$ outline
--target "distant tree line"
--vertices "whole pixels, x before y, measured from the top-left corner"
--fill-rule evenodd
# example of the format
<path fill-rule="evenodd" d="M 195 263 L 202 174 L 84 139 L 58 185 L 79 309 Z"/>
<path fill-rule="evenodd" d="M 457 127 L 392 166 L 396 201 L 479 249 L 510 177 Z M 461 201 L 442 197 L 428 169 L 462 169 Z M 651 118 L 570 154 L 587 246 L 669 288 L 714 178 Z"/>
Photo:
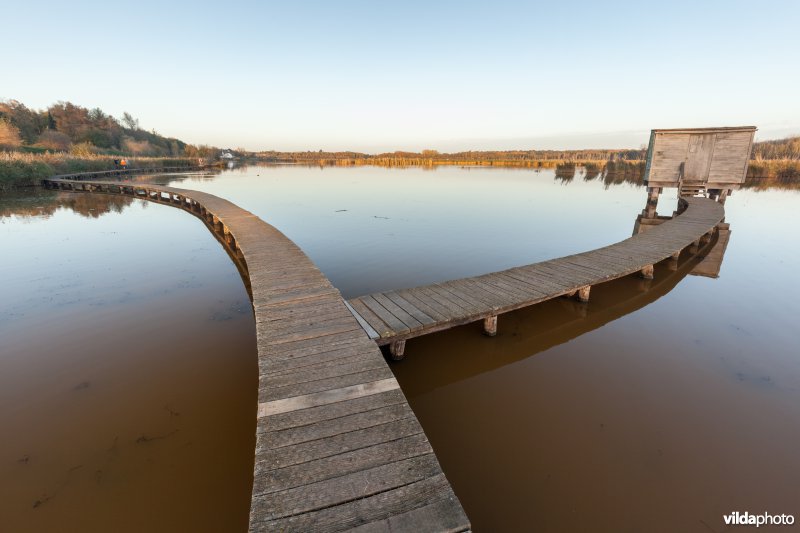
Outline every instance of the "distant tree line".
<path fill-rule="evenodd" d="M 398 151 L 375 154 L 369 154 L 351 151 L 329 152 L 323 150 L 298 152 L 264 151 L 254 153 L 257 158 L 268 161 L 314 162 L 319 161 L 368 161 L 411 160 L 428 161 L 434 164 L 449 163 L 493 162 L 570 161 L 636 161 L 645 159 L 646 150 L 625 149 L 621 150 L 599 149 L 571 150 L 521 150 L 499 151 L 467 151 L 451 153 L 441 153 L 436 150 L 427 149 L 420 152 Z"/>
<path fill-rule="evenodd" d="M 604 162 L 611 161 L 626 162 L 645 161 L 647 149 L 637 149 L 528 150 L 488 151 L 466 151 L 451 153 L 441 153 L 436 150 L 427 149 L 420 152 L 398 151 L 375 154 L 369 154 L 351 151 L 328 152 L 323 150 L 290 152 L 278 151 L 263 151 L 250 154 L 261 160 L 277 162 L 317 162 L 361 164 L 371 162 L 381 164 L 392 161 L 397 162 L 404 161 L 416 164 L 460 164 L 485 162 L 506 163 L 513 165 L 529 162 L 553 162 L 557 164 L 561 162 Z M 800 160 L 800 136 L 777 140 L 758 141 L 753 145 L 752 160 Z"/>
<path fill-rule="evenodd" d="M 147 131 L 141 128 L 138 120 L 126 112 L 119 120 L 97 108 L 90 109 L 68 102 L 59 102 L 43 110 L 34 110 L 15 100 L 0 101 L 0 148 L 32 152 L 67 152 L 81 156 L 97 154 L 160 157 L 214 157 L 220 152 L 217 148 L 209 146 L 193 146 L 175 138 L 165 137 L 154 131 Z"/>

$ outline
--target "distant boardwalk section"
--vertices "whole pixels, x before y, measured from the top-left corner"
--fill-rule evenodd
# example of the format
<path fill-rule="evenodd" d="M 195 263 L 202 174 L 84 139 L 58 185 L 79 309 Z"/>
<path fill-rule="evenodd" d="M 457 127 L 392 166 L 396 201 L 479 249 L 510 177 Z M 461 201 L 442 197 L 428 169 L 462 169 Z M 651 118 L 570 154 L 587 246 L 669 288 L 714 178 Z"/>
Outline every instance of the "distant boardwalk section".
<path fill-rule="evenodd" d="M 406 339 L 481 320 L 486 334 L 492 336 L 497 333 L 498 315 L 561 296 L 575 296 L 579 301 L 588 302 L 592 286 L 638 272 L 645 279 L 653 278 L 655 264 L 668 259 L 675 265 L 681 252 L 688 247 L 696 252 L 701 241 L 708 241 L 718 231 L 723 231 L 722 239 L 727 243 L 729 231 L 724 221 L 724 204 L 727 197 L 744 182 L 755 130 L 754 126 L 737 127 L 651 130 L 646 167 L 647 200 L 645 208 L 637 219 L 633 237 L 618 243 L 591 251 L 493 273 L 418 287 L 370 294 L 349 300 L 348 304 L 353 310 L 366 333 L 380 345 L 388 345 L 395 360 L 404 357 Z M 673 216 L 657 217 L 658 197 L 664 188 L 678 188 L 679 205 Z M 713 266 L 722 261 L 707 264 L 709 275 L 716 275 Z"/>
<path fill-rule="evenodd" d="M 250 516 L 250 531 L 336 531 L 356 528 L 361 531 L 466 531 L 471 525 L 443 472 L 422 429 L 375 343 L 368 338 L 337 290 L 298 247 L 274 227 L 228 201 L 206 193 L 162 186 L 111 181 L 77 181 L 73 179 L 53 179 L 43 182 L 49 188 L 76 192 L 124 195 L 178 207 L 200 218 L 224 245 L 248 281 L 257 324 L 259 368 L 259 397 L 254 477 Z"/>
<path fill-rule="evenodd" d="M 389 344 L 393 358 L 403 358 L 407 339 L 483 319 L 485 332 L 489 335 L 496 334 L 498 315 L 561 296 L 575 296 L 581 301 L 589 301 L 591 286 L 638 272 L 645 278 L 652 278 L 655 264 L 666 259 L 677 261 L 679 255 L 686 248 L 697 249 L 701 241 L 710 239 L 725 216 L 722 204 L 706 198 L 689 197 L 681 200 L 683 212 L 674 218 L 621 242 L 591 251 L 484 275 L 407 289 L 376 293 L 352 299 L 348 302 L 358 314 L 367 333 L 379 344 Z"/>

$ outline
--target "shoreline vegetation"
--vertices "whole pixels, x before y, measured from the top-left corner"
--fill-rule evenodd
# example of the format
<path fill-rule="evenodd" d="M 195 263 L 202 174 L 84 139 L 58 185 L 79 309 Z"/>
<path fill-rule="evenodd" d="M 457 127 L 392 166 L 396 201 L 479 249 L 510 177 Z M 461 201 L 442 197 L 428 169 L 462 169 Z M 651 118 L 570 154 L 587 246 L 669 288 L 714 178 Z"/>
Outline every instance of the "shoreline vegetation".
<path fill-rule="evenodd" d="M 99 155 L 81 156 L 65 153 L 53 153 L 37 154 L 13 152 L 0 152 L 0 191 L 16 188 L 37 186 L 42 179 L 61 174 L 110 170 L 118 168 L 113 161 L 121 157 Z M 144 168 L 185 167 L 189 168 L 197 164 L 197 159 L 156 157 L 137 157 L 134 159 L 128 158 L 128 168 Z"/>
<path fill-rule="evenodd" d="M 222 149 L 207 145 L 194 145 L 141 128 L 138 120 L 126 112 L 119 120 L 97 108 L 89 109 L 67 102 L 59 102 L 43 110 L 32 110 L 16 100 L 0 101 L 0 190 L 37 185 L 39 180 L 57 174 L 115 169 L 114 159 L 129 158 L 129 168 L 180 166 L 198 163 L 223 165 Z M 379 154 L 368 154 L 350 151 L 340 152 L 311 151 L 295 152 L 266 151 L 254 152 L 238 148 L 224 150 L 229 158 L 250 163 L 298 164 L 320 166 L 376 166 L 396 168 L 417 167 L 431 170 L 439 166 L 494 167 L 525 169 L 555 169 L 556 179 L 568 181 L 580 176 L 587 180 L 602 176 L 606 183 L 642 183 L 647 149 L 624 149 L 469 151 L 453 153 L 441 153 L 435 150 L 416 152 L 399 151 Z M 788 187 L 800 183 L 800 136 L 754 143 L 747 174 L 751 186 Z"/>
<path fill-rule="evenodd" d="M 280 157 L 261 157 L 248 153 L 236 154 L 238 159 L 247 163 L 292 164 L 327 167 L 370 166 L 394 168 L 419 168 L 433 170 L 440 166 L 502 168 L 524 170 L 555 169 L 555 178 L 565 182 L 581 176 L 586 181 L 601 177 L 607 185 L 623 183 L 642 185 L 645 166 L 644 159 L 571 159 L 569 152 L 564 152 L 564 157 L 548 159 L 503 159 L 494 155 L 481 158 L 481 153 L 472 152 L 470 158 L 450 157 L 415 157 L 411 155 L 339 157 L 324 153 L 316 159 L 303 152 L 294 154 L 284 154 Z M 78 155 L 62 152 L 29 153 L 3 150 L 0 154 L 0 191 L 21 187 L 37 186 L 40 180 L 58 174 L 110 170 L 115 168 L 114 155 Z M 750 159 L 745 187 L 760 188 L 800 188 L 800 159 Z M 135 156 L 129 159 L 129 168 L 153 168 L 196 165 L 199 158 Z M 200 158 L 207 164 L 215 164 L 214 158 Z"/>
<path fill-rule="evenodd" d="M 374 155 L 352 152 L 279 152 L 275 151 L 259 152 L 252 155 L 258 161 L 277 163 L 305 164 L 324 166 L 358 166 L 367 165 L 387 167 L 413 167 L 434 168 L 438 166 L 495 167 L 529 169 L 556 169 L 556 177 L 570 175 L 577 168 L 583 168 L 587 176 L 608 175 L 630 175 L 642 177 L 645 169 L 646 148 L 635 150 L 608 150 L 598 149 L 576 150 L 524 150 L 502 151 L 473 151 L 453 153 L 440 153 L 435 150 L 424 150 L 418 153 L 401 151 Z M 747 178 L 800 181 L 800 136 L 783 139 L 755 142 L 748 167 Z"/>
<path fill-rule="evenodd" d="M 67 102 L 58 102 L 43 110 L 34 110 L 15 100 L 0 101 L 0 190 L 37 185 L 41 179 L 57 174 L 109 170 L 116 168 L 115 161 L 124 158 L 128 160 L 128 168 L 144 167 L 155 168 L 196 164 L 201 160 L 205 163 L 215 160 L 221 151 L 216 147 L 204 145 L 195 146 L 175 138 L 163 136 L 153 130 L 147 131 L 141 127 L 138 120 L 126 112 L 118 119 L 97 108 L 89 109 Z"/>

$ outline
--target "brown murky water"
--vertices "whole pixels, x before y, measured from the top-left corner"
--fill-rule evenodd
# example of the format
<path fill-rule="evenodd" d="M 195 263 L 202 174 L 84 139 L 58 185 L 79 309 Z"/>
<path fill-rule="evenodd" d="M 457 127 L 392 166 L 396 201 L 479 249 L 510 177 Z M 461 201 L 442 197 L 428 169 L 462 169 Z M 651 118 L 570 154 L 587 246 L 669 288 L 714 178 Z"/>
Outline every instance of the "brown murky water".
<path fill-rule="evenodd" d="M 408 341 L 405 360 L 392 366 L 477 531 L 724 531 L 723 515 L 736 511 L 800 514 L 800 362 L 796 348 L 796 317 L 800 315 L 800 291 L 792 280 L 800 264 L 796 242 L 799 193 L 791 190 L 738 191 L 726 205 L 732 232 L 717 279 L 692 274 L 698 261 L 685 256 L 676 272 L 659 264 L 654 282 L 627 278 L 596 287 L 588 306 L 561 299 L 499 317 L 499 336 L 489 339 L 472 325 Z M 75 524 L 72 530 L 105 530 L 121 521 L 131 530 L 244 530 L 249 496 L 256 371 L 252 321 L 241 281 L 219 245 L 199 222 L 174 209 L 131 203 L 94 219 L 75 215 L 65 206 L 48 217 L 4 218 L 0 230 L 4 250 L 14 249 L 13 260 L 0 268 L 4 280 L 0 302 L 0 422 L 14 437 L 0 448 L 0 516 L 11 516 L 21 530 L 40 530 L 54 524 Z M 646 196 L 641 186 L 600 177 L 498 169 L 421 169 L 251 167 L 212 175 L 158 177 L 158 181 L 221 195 L 260 215 L 299 243 L 346 296 L 487 272 L 601 246 L 628 237 Z M 660 211 L 670 213 L 675 198 L 663 197 Z M 16 211 L 37 201 L 16 199 Z"/>
<path fill-rule="evenodd" d="M 201 223 L 172 208 L 122 199 L 40 192 L 36 195 L 7 195 L 0 200 L 0 231 L 3 253 L 0 281 L 0 531 L 221 531 L 246 529 L 252 474 L 257 377 L 254 325 L 248 299 L 237 271 L 222 248 Z"/>

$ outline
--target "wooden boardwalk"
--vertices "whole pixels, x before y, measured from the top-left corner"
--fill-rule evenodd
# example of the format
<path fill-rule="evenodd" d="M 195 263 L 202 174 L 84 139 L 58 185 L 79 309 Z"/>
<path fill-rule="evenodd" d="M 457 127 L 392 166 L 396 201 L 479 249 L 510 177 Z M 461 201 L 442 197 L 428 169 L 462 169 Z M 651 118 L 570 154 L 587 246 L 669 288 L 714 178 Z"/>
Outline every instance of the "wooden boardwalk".
<path fill-rule="evenodd" d="M 402 358 L 406 339 L 482 319 L 486 333 L 496 334 L 497 315 L 567 294 L 587 302 L 593 285 L 638 272 L 647 279 L 653 276 L 653 265 L 663 260 L 676 260 L 682 251 L 708 241 L 724 218 L 723 204 L 704 198 L 681 198 L 682 213 L 622 242 L 592 251 L 476 277 L 359 297 L 345 302 L 338 291 L 298 247 L 275 228 L 228 201 L 206 193 L 156 185 L 111 181 L 83 181 L 64 178 L 45 180 L 45 186 L 61 190 L 129 196 L 178 207 L 202 219 L 237 264 L 250 293 L 256 319 L 259 366 L 257 437 L 250 519 L 250 531 L 334 531 L 352 529 L 367 531 L 466 531 L 470 523 L 444 475 L 424 433 L 377 346 L 389 343 L 393 357 Z"/>
<path fill-rule="evenodd" d="M 176 172 L 184 172 L 194 170 L 199 170 L 205 168 L 204 166 L 194 165 L 185 165 L 181 166 L 138 168 L 124 168 L 120 167 L 112 169 L 98 171 L 70 173 L 52 176 L 49 180 L 57 180 L 61 179 L 68 180 L 81 180 L 121 176 L 137 174 L 146 174 Z"/>
<path fill-rule="evenodd" d="M 591 251 L 484 275 L 407 289 L 376 293 L 348 300 L 368 335 L 381 345 L 389 344 L 392 357 L 403 358 L 406 339 L 480 320 L 484 320 L 484 331 L 491 336 L 496 333 L 498 315 L 560 296 L 575 295 L 581 301 L 587 301 L 593 285 L 639 272 L 646 278 L 652 278 L 654 264 L 666 259 L 676 259 L 685 248 L 699 245 L 700 241 L 710 238 L 724 217 L 723 205 L 710 199 L 689 197 L 681 199 L 683 210 L 681 214 L 647 231 L 615 244 Z"/>
<path fill-rule="evenodd" d="M 351 529 L 362 531 L 466 531 L 471 525 L 446 478 L 421 427 L 375 343 L 363 331 L 338 291 L 292 241 L 256 216 L 223 199 L 206 193 L 162 186 L 111 181 L 77 181 L 73 179 L 45 179 L 44 186 L 60 190 L 130 196 L 181 208 L 201 219 L 225 246 L 248 283 L 256 319 L 259 372 L 257 434 L 250 518 L 250 531 L 335 531 Z"/>

